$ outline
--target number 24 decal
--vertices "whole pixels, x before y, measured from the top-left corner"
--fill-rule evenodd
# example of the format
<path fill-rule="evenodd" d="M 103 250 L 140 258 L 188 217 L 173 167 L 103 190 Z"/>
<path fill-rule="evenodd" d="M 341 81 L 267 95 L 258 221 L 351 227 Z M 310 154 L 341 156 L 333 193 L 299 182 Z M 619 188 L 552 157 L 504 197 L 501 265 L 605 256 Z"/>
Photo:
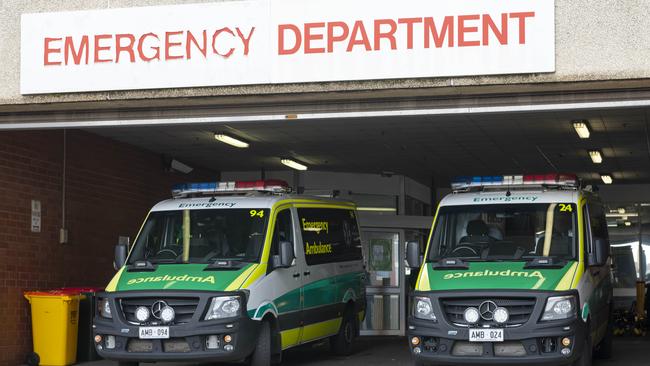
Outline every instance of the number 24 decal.
<path fill-rule="evenodd" d="M 560 213 L 561 212 L 572 212 L 572 205 L 570 204 L 559 204 Z"/>

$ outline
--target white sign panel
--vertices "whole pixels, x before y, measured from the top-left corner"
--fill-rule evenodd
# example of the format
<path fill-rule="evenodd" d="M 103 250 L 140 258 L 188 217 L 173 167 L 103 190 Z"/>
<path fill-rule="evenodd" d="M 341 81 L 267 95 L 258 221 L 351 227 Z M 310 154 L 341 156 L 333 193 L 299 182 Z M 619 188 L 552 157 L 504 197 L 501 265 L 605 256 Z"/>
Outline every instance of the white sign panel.
<path fill-rule="evenodd" d="M 42 232 L 41 231 L 41 202 L 38 200 L 31 200 L 31 232 L 38 233 Z"/>
<path fill-rule="evenodd" d="M 555 68 L 554 25 L 554 0 L 464 0 L 442 1 L 418 0 L 246 0 L 213 3 L 50 13 L 24 14 L 21 21 L 21 94 L 94 91 L 333 81 L 553 72 Z"/>

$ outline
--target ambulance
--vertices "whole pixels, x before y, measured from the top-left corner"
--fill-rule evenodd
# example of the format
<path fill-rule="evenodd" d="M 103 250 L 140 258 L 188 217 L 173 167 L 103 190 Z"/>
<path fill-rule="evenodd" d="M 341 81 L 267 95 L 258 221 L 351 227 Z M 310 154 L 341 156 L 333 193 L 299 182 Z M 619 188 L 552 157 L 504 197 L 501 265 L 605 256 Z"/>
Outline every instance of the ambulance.
<path fill-rule="evenodd" d="M 608 359 L 612 351 L 612 277 L 609 241 L 604 206 L 593 189 L 581 187 L 575 175 L 562 174 L 468 177 L 456 178 L 452 184 L 453 191 L 440 202 L 424 255 L 416 243 L 407 243 L 407 261 L 412 268 L 419 268 L 418 278 L 410 299 L 411 306 L 407 332 L 410 350 L 416 365 L 592 365 L 592 355 Z"/>
<path fill-rule="evenodd" d="M 140 362 L 175 361 L 244 362 L 256 366 L 280 363 L 283 350 L 307 343 L 328 339 L 333 353 L 347 355 L 357 334 L 366 309 L 365 278 L 359 228 L 355 204 L 332 199 L 293 195 L 284 181 L 262 180 L 250 182 L 193 183 L 176 186 L 173 191 L 173 198 L 156 204 L 149 213 L 132 247 L 118 245 L 115 249 L 115 264 L 118 271 L 103 293 L 98 294 L 98 307 L 93 326 L 95 347 L 102 358 L 119 361 L 120 366 L 136 365 Z"/>

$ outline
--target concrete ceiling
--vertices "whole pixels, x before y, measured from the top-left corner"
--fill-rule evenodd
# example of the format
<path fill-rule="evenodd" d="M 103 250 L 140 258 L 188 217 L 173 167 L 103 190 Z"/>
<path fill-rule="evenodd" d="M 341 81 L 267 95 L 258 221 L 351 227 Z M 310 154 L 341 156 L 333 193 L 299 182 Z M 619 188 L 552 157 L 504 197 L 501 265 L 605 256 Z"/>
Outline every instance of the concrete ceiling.
<path fill-rule="evenodd" d="M 254 170 L 283 170 L 279 157 L 292 157 L 307 163 L 313 170 L 377 173 L 387 171 L 406 175 L 429 185 L 434 179 L 436 186 L 447 186 L 451 177 L 456 175 L 533 173 L 538 172 L 575 172 L 587 182 L 599 182 L 599 173 L 612 173 L 616 183 L 650 183 L 650 156 L 648 132 L 650 111 L 642 108 L 597 111 L 508 113 L 461 116 L 432 116 L 314 120 L 291 120 L 267 122 L 251 122 L 226 125 L 201 125 L 104 128 L 93 128 L 88 131 L 175 158 L 186 163 L 221 171 Z M 213 134 L 220 131 L 251 141 L 251 148 L 237 149 L 214 140 Z M 588 119 L 592 129 L 591 139 L 583 140 L 578 138 L 570 122 L 575 119 Z M 604 160 L 602 164 L 592 164 L 587 152 L 592 149 L 601 149 Z"/>

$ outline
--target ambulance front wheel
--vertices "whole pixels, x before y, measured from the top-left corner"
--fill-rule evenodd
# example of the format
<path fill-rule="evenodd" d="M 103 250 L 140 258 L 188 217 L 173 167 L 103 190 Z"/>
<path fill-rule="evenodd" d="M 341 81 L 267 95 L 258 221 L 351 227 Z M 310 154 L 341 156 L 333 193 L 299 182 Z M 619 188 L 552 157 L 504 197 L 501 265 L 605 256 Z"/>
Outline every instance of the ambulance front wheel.
<path fill-rule="evenodd" d="M 261 325 L 257 344 L 249 360 L 249 366 L 270 366 L 272 363 L 272 333 L 271 325 L 269 321 L 263 321 Z"/>

